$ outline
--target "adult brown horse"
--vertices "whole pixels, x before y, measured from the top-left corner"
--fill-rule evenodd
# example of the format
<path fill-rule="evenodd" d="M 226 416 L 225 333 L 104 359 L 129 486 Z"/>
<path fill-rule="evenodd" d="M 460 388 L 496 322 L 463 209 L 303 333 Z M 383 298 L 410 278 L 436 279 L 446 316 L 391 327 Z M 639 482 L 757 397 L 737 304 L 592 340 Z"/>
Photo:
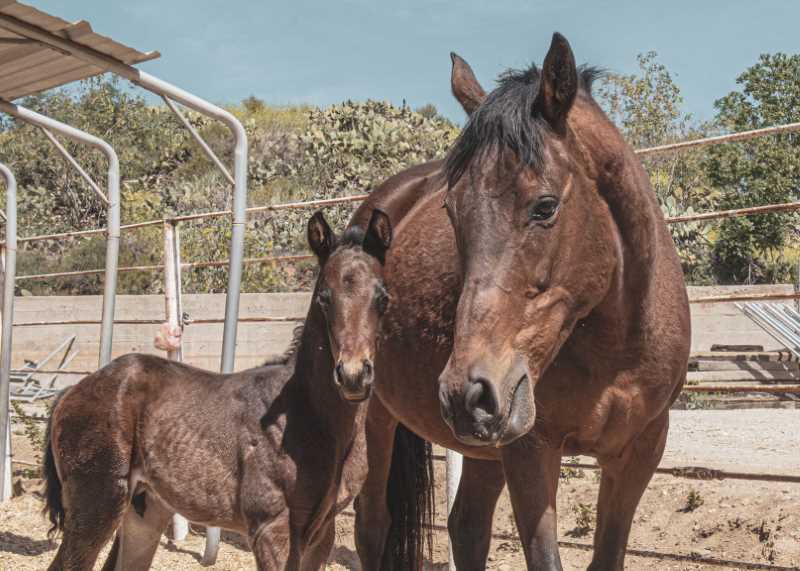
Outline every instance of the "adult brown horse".
<path fill-rule="evenodd" d="M 382 282 L 382 265 L 392 236 L 388 218 L 376 209 L 365 231 L 351 227 L 338 243 L 320 213 L 311 218 L 308 228 L 309 241 L 321 264 L 315 295 L 304 326 L 286 361 L 224 376 L 149 355 L 129 355 L 119 358 L 69 389 L 55 406 L 50 420 L 44 472 L 47 479 L 46 508 L 55 527 L 63 530 L 63 540 L 50 570 L 91 571 L 101 548 L 118 528 L 117 537 L 103 570 L 143 571 L 149 568 L 165 527 L 176 510 L 192 521 L 238 531 L 249 538 L 259 570 L 317 570 L 325 563 L 334 541 L 334 516 L 347 505 L 366 477 L 364 419 L 373 377 L 373 360 L 380 319 L 388 300 Z"/>
<path fill-rule="evenodd" d="M 489 546 L 492 516 L 500 492 L 507 482 L 529 569 L 561 569 L 556 528 L 556 495 L 562 454 L 594 455 L 602 468 L 592 570 L 621 569 L 634 511 L 661 457 L 667 435 L 669 406 L 683 387 L 691 339 L 688 303 L 679 259 L 646 174 L 639 160 L 590 95 L 594 70 L 576 67 L 570 45 L 556 33 L 542 67 L 502 75 L 495 90 L 486 95 L 466 62 L 453 54 L 452 90 L 470 118 L 446 160 L 413 168 L 385 182 L 354 215 L 354 224 L 363 223 L 375 207 L 388 212 L 395 228 L 395 242 L 385 267 L 385 281 L 394 301 L 382 324 L 382 342 L 376 363 L 376 395 L 369 404 L 367 435 L 370 473 L 357 503 L 357 542 L 364 569 L 419 568 L 420 534 L 402 530 L 404 543 L 397 547 L 395 521 L 409 522 L 397 505 L 415 507 L 427 491 L 406 477 L 405 496 L 399 496 L 392 457 L 392 436 L 399 422 L 424 438 L 465 454 L 463 474 L 448 528 L 458 569 L 484 569 Z M 417 465 L 424 476 L 430 466 Z"/>

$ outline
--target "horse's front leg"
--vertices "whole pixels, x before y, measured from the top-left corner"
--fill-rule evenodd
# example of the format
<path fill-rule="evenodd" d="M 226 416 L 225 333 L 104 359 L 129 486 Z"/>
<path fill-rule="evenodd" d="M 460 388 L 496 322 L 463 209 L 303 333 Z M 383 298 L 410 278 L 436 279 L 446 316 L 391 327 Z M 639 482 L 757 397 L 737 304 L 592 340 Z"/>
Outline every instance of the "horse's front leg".
<path fill-rule="evenodd" d="M 594 554 L 589 571 L 620 571 L 624 569 L 624 560 L 629 535 L 634 514 L 640 500 L 662 457 L 666 441 L 669 423 L 668 410 L 648 425 L 642 433 L 626 447 L 621 455 L 612 459 L 598 459 L 602 469 L 602 475 L 598 499 L 597 524 L 594 540 Z"/>
<path fill-rule="evenodd" d="M 509 490 L 517 528 L 523 545 L 528 569 L 555 571 L 562 571 L 558 546 L 557 533 L 556 497 L 561 461 L 561 450 L 547 446 L 536 439 L 535 435 L 529 434 L 502 449 L 503 467 Z"/>
<path fill-rule="evenodd" d="M 377 397 L 370 398 L 366 425 L 367 455 L 369 468 L 366 480 L 354 504 L 356 513 L 355 530 L 356 545 L 363 571 L 381 571 L 384 550 L 391 523 L 391 519 L 387 502 L 387 487 L 394 445 L 394 438 L 397 422 L 386 409 Z"/>
<path fill-rule="evenodd" d="M 448 519 L 448 530 L 456 566 L 459 571 L 484 570 L 490 545 L 494 510 L 505 483 L 502 464 L 498 462 L 473 459 L 464 457 L 461 477 L 452 511 Z"/>

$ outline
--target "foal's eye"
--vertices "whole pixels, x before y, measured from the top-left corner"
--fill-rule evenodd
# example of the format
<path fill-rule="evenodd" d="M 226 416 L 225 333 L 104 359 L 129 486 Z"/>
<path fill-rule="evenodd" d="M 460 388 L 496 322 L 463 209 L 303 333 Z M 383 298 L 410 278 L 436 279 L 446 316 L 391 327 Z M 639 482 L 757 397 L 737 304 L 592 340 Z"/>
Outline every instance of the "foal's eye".
<path fill-rule="evenodd" d="M 331 303 L 332 299 L 332 292 L 328 289 L 323 289 L 318 292 L 317 299 L 317 303 L 324 308 L 328 307 Z"/>
<path fill-rule="evenodd" d="M 556 196 L 550 195 L 546 195 L 541 197 L 531 206 L 529 215 L 530 220 L 539 221 L 544 221 L 549 219 L 557 212 L 559 205 L 559 200 Z"/>

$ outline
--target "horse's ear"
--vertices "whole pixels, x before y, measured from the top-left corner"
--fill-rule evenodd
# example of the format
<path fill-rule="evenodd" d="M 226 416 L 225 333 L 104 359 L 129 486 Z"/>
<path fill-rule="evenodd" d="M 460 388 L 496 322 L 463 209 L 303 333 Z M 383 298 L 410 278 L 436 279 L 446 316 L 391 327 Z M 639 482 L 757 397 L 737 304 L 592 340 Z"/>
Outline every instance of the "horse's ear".
<path fill-rule="evenodd" d="M 307 234 L 309 246 L 318 258 L 320 265 L 324 264 L 327 259 L 332 252 L 334 245 L 334 236 L 330 227 L 321 212 L 317 211 L 309 220 L 307 228 Z"/>
<path fill-rule="evenodd" d="M 578 75 L 574 55 L 568 42 L 564 36 L 556 32 L 553 36 L 550 48 L 543 63 L 539 93 L 533 109 L 538 112 L 545 118 L 556 133 L 563 134 L 566 128 L 566 117 L 576 97 L 578 86 Z"/>
<path fill-rule="evenodd" d="M 485 97 L 486 93 L 479 83 L 467 62 L 455 53 L 451 52 L 452 67 L 451 78 L 451 87 L 453 94 L 468 115 L 471 115 L 474 110 L 477 109 Z"/>
<path fill-rule="evenodd" d="M 374 209 L 364 238 L 363 245 L 364 251 L 376 258 L 383 264 L 385 261 L 385 255 L 391 244 L 392 238 L 392 227 L 389 217 L 382 211 L 378 209 Z"/>

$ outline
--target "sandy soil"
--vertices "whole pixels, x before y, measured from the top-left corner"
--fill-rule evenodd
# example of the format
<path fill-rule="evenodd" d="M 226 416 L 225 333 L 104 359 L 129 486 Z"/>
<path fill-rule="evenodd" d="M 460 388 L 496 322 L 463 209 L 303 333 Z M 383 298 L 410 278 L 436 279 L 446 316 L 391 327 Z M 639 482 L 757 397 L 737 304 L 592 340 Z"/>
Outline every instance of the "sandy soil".
<path fill-rule="evenodd" d="M 645 494 L 634 521 L 626 568 L 635 570 L 756 569 L 800 569 L 800 484 L 745 481 L 741 480 L 695 481 L 657 474 Z M 750 472 L 800 474 L 800 455 L 796 448 L 800 433 L 800 411 L 690 411 L 674 414 L 666 465 L 700 465 Z M 41 502 L 35 492 L 35 485 L 29 485 L 29 491 L 0 507 L 0 570 L 28 571 L 45 569 L 56 552 L 46 538 L 47 527 L 40 514 Z M 596 472 L 588 470 L 565 473 L 559 489 L 559 530 L 563 543 L 561 556 L 566 570 L 586 569 L 592 553 L 584 547 L 591 543 L 595 499 L 598 485 Z M 494 531 L 500 538 L 494 539 L 487 569 L 500 571 L 524 568 L 524 558 L 518 543 L 507 493 L 503 494 L 495 516 Z M 202 535 L 194 534 L 178 545 L 164 539 L 152 569 L 162 570 L 202 569 L 199 562 L 204 542 Z M 338 571 L 359 569 L 353 543 L 352 518 L 346 514 L 337 522 L 337 544 L 327 568 Z M 254 561 L 244 545 L 233 537 L 224 541 L 215 570 L 254 570 Z M 431 569 L 446 569 L 447 547 L 445 535 L 439 532 Z M 437 523 L 445 524 L 445 495 L 442 488 L 437 489 Z M 18 434 L 15 438 L 17 458 L 27 450 Z M 443 463 L 437 463 L 437 482 L 444 483 Z"/>

